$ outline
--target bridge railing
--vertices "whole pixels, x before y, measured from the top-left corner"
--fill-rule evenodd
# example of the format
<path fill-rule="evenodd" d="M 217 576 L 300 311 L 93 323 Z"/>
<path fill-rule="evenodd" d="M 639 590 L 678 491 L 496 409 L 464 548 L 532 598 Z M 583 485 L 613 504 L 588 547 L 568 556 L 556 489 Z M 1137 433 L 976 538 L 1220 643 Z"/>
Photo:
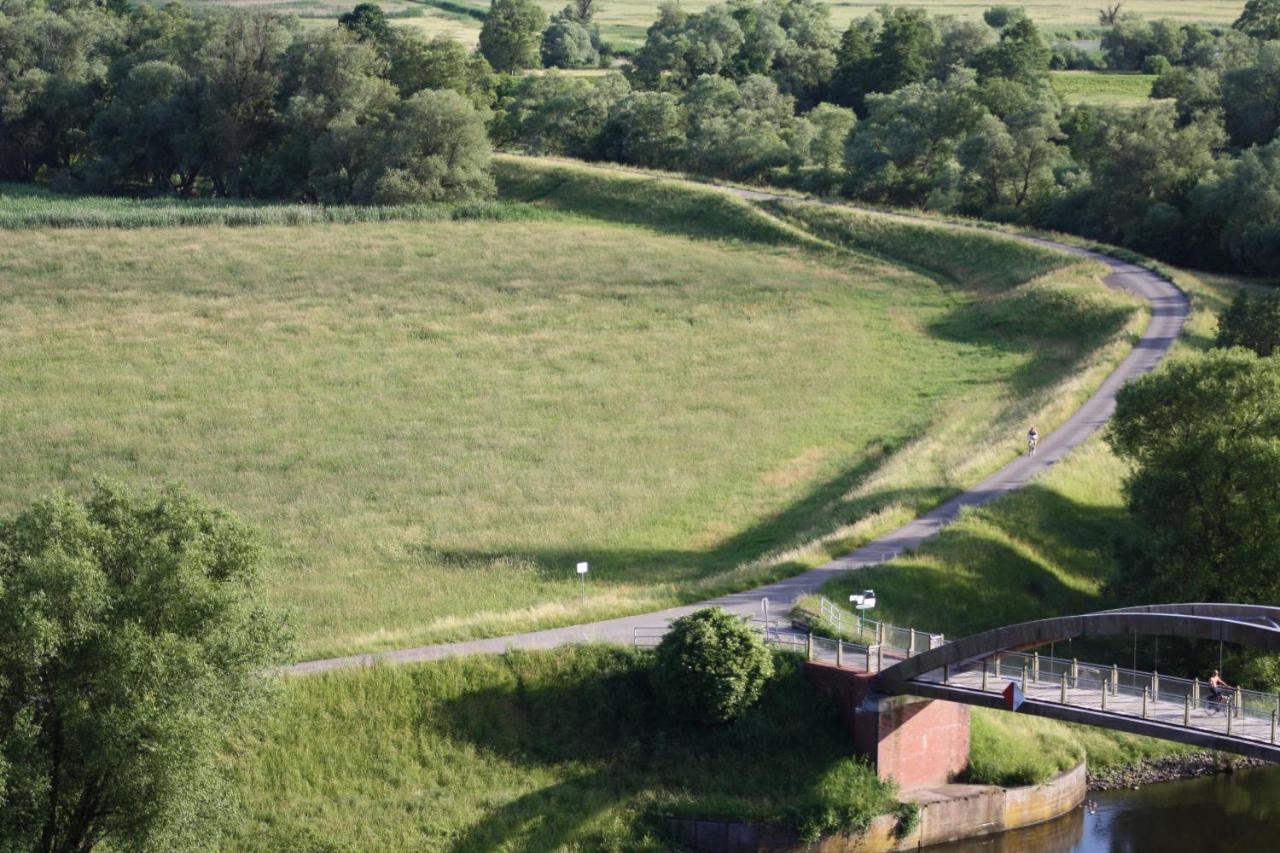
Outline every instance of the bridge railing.
<path fill-rule="evenodd" d="M 1065 688 L 1071 705 L 1070 692 L 1080 689 L 1099 692 L 1104 690 L 1112 697 L 1128 697 L 1148 704 L 1148 711 L 1153 713 L 1158 708 L 1182 708 L 1198 712 L 1205 708 L 1210 698 L 1209 686 L 1203 681 L 1087 662 L 1032 653 L 1003 652 L 950 667 L 945 677 L 985 671 L 991 690 L 1001 690 L 1006 682 L 1020 682 L 1028 686 Z M 1274 713 L 1280 716 L 1280 694 L 1241 689 L 1227 690 L 1228 699 L 1223 705 L 1223 711 L 1229 708 L 1236 719 L 1249 718 L 1268 722 Z"/>

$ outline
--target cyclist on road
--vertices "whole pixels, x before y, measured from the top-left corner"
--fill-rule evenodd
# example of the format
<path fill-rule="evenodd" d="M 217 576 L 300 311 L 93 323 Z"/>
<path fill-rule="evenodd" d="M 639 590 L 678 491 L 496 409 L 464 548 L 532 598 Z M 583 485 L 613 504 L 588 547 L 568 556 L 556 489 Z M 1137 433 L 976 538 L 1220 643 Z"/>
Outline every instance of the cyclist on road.
<path fill-rule="evenodd" d="M 1028 447 L 1028 452 L 1031 456 L 1035 454 L 1039 436 L 1036 426 L 1032 425 L 1027 435 Z"/>

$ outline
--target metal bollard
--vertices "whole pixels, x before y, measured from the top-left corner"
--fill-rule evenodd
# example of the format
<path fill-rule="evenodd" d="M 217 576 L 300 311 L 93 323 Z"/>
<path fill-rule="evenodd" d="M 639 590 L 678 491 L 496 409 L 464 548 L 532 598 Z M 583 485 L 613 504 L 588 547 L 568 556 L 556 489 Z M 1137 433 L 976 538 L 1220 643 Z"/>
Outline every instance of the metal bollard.
<path fill-rule="evenodd" d="M 1190 692 L 1185 696 L 1184 713 L 1184 726 L 1190 726 L 1190 714 L 1192 701 Z"/>
<path fill-rule="evenodd" d="M 1148 706 L 1149 694 L 1150 692 L 1148 687 L 1144 687 L 1142 697 L 1142 718 L 1145 719 L 1148 717 Z"/>
<path fill-rule="evenodd" d="M 916 653 L 916 630 L 912 628 L 908 629 L 909 633 L 909 638 L 907 654 L 908 657 L 913 657 Z"/>
<path fill-rule="evenodd" d="M 876 648 L 876 671 L 878 672 L 883 669 L 883 646 L 879 645 Z"/>
<path fill-rule="evenodd" d="M 1071 679 L 1073 686 L 1078 680 L 1078 660 L 1073 657 L 1071 665 Z"/>
<path fill-rule="evenodd" d="M 843 668 L 843 640 L 838 638 L 837 637 L 836 660 L 836 665 L 838 669 Z"/>
<path fill-rule="evenodd" d="M 949 664 L 944 664 L 943 669 L 943 683 L 948 685 L 949 681 Z"/>
<path fill-rule="evenodd" d="M 1234 701 L 1234 694 L 1228 699 L 1227 716 L 1227 723 L 1226 732 L 1229 736 L 1232 732 L 1232 719 L 1234 716 L 1232 704 Z"/>
<path fill-rule="evenodd" d="M 1060 703 L 1066 705 L 1067 701 L 1068 682 L 1067 675 L 1065 672 L 1061 675 L 1060 692 Z"/>
<path fill-rule="evenodd" d="M 1272 709 L 1271 716 L 1271 721 L 1270 742 L 1275 745 L 1276 742 L 1277 718 L 1277 711 Z"/>
<path fill-rule="evenodd" d="M 997 653 L 994 657 L 994 673 L 997 679 L 999 679 L 1001 675 L 1001 654 Z"/>
<path fill-rule="evenodd" d="M 1111 679 L 1111 689 L 1112 695 L 1118 695 L 1119 676 L 1118 671 L 1118 665 L 1113 664 Z"/>
<path fill-rule="evenodd" d="M 1159 676 L 1158 671 L 1153 671 L 1152 684 L 1152 700 L 1154 704 L 1158 700 L 1159 686 Z"/>
<path fill-rule="evenodd" d="M 981 681 L 981 690 L 985 693 L 988 689 L 988 663 L 984 658 L 983 663 Z"/>
<path fill-rule="evenodd" d="M 1101 685 L 1100 695 L 1101 697 L 1101 711 L 1107 711 L 1107 701 L 1108 691 L 1105 679 Z"/>
<path fill-rule="evenodd" d="M 1022 669 L 1022 679 L 1021 684 L 1022 690 L 1025 696 L 1027 689 L 1029 669 L 1028 666 L 1024 663 Z"/>
<path fill-rule="evenodd" d="M 1032 681 L 1038 683 L 1040 671 L 1040 661 L 1038 651 L 1033 653 L 1032 674 Z"/>
<path fill-rule="evenodd" d="M 808 633 L 806 641 L 806 661 L 814 661 L 814 642 L 812 633 Z"/>

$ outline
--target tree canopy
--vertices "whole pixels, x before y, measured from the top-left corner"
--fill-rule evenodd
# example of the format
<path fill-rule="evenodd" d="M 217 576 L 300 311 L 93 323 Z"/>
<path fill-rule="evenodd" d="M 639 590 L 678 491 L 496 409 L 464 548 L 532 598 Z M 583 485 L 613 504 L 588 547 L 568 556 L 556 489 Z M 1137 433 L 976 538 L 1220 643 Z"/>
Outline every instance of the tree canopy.
<path fill-rule="evenodd" d="M 213 845 L 226 799 L 216 761 L 226 735 L 253 709 L 264 688 L 263 669 L 281 660 L 285 647 L 282 624 L 263 603 L 257 589 L 262 560 L 256 540 L 240 522 L 176 487 L 140 495 L 115 484 L 97 483 L 87 502 L 51 496 L 0 522 L 0 818 L 0 849 L 84 852 L 105 841 L 118 849 L 188 849 Z"/>
<path fill-rule="evenodd" d="M 1280 562 L 1280 361 L 1237 348 L 1180 359 L 1122 389 L 1107 439 L 1113 449 L 1134 466 L 1124 485 L 1127 503 L 1138 523 L 1138 536 L 1122 548 L 1122 573 L 1115 586 L 1124 598 L 1157 601 L 1217 601 L 1272 603 L 1280 597 L 1280 576 L 1274 569 Z"/>

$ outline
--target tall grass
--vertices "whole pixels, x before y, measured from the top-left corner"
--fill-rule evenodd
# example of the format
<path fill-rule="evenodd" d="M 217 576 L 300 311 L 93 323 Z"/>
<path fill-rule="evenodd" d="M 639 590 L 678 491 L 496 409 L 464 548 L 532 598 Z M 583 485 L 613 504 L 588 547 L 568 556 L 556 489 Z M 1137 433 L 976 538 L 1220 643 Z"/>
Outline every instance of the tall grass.
<path fill-rule="evenodd" d="M 233 849 L 486 851 L 499 849 L 668 850 L 660 816 L 670 814 L 767 820 L 805 829 L 855 829 L 894 806 L 892 792 L 853 751 L 833 703 L 803 682 L 794 656 L 778 657 L 779 669 L 757 707 L 729 726 L 701 729 L 667 721 L 650 691 L 646 658 L 623 648 L 596 646 L 450 660 L 419 666 L 363 669 L 287 681 L 282 704 L 271 718 L 233 743 L 227 756 L 246 815 L 231 841 Z"/>
<path fill-rule="evenodd" d="M 323 223 L 408 222 L 427 223 L 474 220 L 495 221 L 522 221 L 545 220 L 553 216 L 547 210 L 521 204 L 501 201 L 375 206 L 335 206 L 249 202 L 217 199 L 131 198 L 99 196 L 62 196 L 31 185 L 0 183 L 0 230 L 43 228 L 135 228 L 213 226 L 242 227 L 250 226 L 319 224 Z"/>

